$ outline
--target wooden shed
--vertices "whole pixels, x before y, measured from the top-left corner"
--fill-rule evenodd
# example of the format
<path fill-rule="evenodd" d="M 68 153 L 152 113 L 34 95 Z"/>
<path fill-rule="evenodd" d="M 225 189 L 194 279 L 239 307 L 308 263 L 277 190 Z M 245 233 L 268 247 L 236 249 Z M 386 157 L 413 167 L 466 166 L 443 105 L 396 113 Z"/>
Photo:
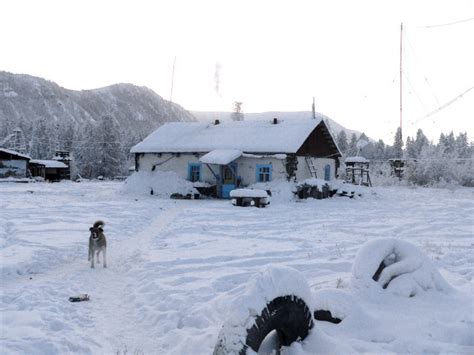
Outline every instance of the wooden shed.
<path fill-rule="evenodd" d="M 23 178 L 27 177 L 28 162 L 31 158 L 27 155 L 8 149 L 0 148 L 0 178 L 14 177 L 17 178 Z"/>

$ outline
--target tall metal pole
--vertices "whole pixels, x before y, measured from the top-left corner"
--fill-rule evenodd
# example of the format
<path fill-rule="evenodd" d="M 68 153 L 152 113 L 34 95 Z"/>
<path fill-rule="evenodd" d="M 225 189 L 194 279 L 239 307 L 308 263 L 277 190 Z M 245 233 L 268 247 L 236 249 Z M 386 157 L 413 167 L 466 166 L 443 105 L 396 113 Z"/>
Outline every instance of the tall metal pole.
<path fill-rule="evenodd" d="M 402 135 L 402 97 L 403 99 L 402 90 L 402 72 L 403 74 L 402 65 L 402 60 L 403 54 L 402 56 L 403 50 L 403 23 L 401 23 L 400 30 L 400 132 Z"/>
<path fill-rule="evenodd" d="M 171 85 L 170 96 L 170 102 L 172 102 L 173 89 L 174 83 L 175 63 L 176 65 L 176 57 L 175 55 L 174 59 L 172 71 Z"/>

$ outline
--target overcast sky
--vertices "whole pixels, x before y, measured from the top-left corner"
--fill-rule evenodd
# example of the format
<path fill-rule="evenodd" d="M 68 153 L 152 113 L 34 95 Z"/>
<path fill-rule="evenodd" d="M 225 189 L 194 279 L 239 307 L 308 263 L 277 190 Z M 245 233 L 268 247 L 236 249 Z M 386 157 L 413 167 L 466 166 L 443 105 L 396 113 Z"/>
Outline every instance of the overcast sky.
<path fill-rule="evenodd" d="M 233 101 L 242 101 L 244 112 L 311 110 L 312 96 L 316 101 L 316 110 L 327 115 L 348 128 L 366 132 L 370 137 L 392 143 L 394 133 L 399 124 L 399 49 L 400 23 L 404 22 L 404 136 L 413 135 L 419 127 L 432 139 L 437 140 L 441 132 L 468 131 L 471 141 L 474 135 L 474 89 L 441 111 L 427 118 L 423 117 L 474 86 L 474 0 L 436 1 L 341 1 L 258 1 L 197 0 L 193 1 L 41 0 L 0 0 L 0 70 L 44 77 L 70 89 L 91 89 L 121 82 L 126 82 L 149 87 L 166 99 L 170 99 L 173 62 L 176 57 L 172 100 L 189 110 L 212 111 L 231 111 Z"/>

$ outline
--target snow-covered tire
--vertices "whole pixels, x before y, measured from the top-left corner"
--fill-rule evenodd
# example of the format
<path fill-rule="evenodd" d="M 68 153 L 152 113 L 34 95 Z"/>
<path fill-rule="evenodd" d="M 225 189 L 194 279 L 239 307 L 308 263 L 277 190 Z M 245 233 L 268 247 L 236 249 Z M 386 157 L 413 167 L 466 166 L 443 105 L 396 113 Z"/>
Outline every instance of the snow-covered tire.
<path fill-rule="evenodd" d="M 360 249 L 353 264 L 351 284 L 356 288 L 370 288 L 375 286 L 390 291 L 395 294 L 403 296 L 412 297 L 422 291 L 434 290 L 442 292 L 447 292 L 451 290 L 450 286 L 443 278 L 430 259 L 417 247 L 411 243 L 394 238 L 381 238 L 368 241 Z"/>
<path fill-rule="evenodd" d="M 279 346 L 288 346 L 293 342 L 305 339 L 314 324 L 310 306 L 307 301 L 311 299 L 311 294 L 307 283 L 297 271 L 289 268 L 275 267 L 266 271 L 253 281 L 246 294 L 239 299 L 233 307 L 234 311 L 229 320 L 224 323 L 214 350 L 214 355 L 234 354 L 242 355 L 258 351 L 264 340 L 273 330 L 277 333 Z M 294 292 L 290 292 L 293 286 Z"/>

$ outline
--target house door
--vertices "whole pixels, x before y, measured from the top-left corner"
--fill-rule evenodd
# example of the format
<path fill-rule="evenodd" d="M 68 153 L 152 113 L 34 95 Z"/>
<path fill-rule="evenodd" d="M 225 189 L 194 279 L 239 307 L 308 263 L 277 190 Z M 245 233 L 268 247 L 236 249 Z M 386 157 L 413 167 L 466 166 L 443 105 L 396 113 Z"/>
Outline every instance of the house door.
<path fill-rule="evenodd" d="M 324 173 L 324 179 L 327 181 L 329 181 L 331 176 L 331 169 L 329 164 L 325 166 Z"/>
<path fill-rule="evenodd" d="M 221 192 L 221 197 L 224 198 L 230 198 L 230 194 L 229 196 L 230 191 L 236 188 L 236 186 L 237 164 L 233 163 L 228 165 L 221 166 L 221 175 L 222 179 L 221 184 L 222 187 Z"/>

